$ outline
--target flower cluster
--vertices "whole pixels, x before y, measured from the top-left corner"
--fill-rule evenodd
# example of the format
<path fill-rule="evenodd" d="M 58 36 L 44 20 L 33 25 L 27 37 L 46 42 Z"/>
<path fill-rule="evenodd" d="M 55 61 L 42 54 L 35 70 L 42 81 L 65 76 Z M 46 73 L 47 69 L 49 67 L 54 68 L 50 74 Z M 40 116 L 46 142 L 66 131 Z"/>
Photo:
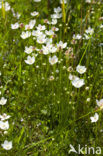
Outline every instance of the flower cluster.
<path fill-rule="evenodd" d="M 0 115 L 0 129 L 4 131 L 4 134 L 6 134 L 8 129 L 9 129 L 9 124 L 8 119 L 12 116 L 5 114 L 7 113 L 4 113 Z M 8 142 L 6 139 L 4 142 L 5 143 L 0 145 L 6 150 L 10 150 L 12 147 L 12 141 Z M 1 107 L 2 106 L 6 105 L 7 101 L 7 99 L 3 97 L 1 97 L 0 102 Z"/>

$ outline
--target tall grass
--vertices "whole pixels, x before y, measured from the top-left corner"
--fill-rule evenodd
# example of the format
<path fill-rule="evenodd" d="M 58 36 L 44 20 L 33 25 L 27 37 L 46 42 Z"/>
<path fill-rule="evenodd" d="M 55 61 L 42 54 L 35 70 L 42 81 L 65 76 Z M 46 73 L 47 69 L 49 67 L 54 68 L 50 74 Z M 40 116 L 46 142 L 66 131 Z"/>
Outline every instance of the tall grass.
<path fill-rule="evenodd" d="M 7 151 L 0 146 L 0 151 L 1 155 L 11 155 L 23 156 L 27 155 L 34 156 L 53 156 L 57 155 L 66 156 L 76 154 L 74 153 L 69 153 L 71 143 L 77 150 L 78 144 L 83 146 L 94 147 L 100 146 L 102 150 L 103 141 L 102 128 L 102 111 L 101 107 L 98 107 L 96 100 L 99 100 L 103 98 L 103 89 L 102 85 L 103 71 L 103 57 L 102 44 L 103 40 L 102 33 L 103 28 L 99 27 L 102 25 L 102 16 L 103 5 L 102 1 L 98 2 L 94 1 L 90 3 L 86 3 L 86 1 L 72 1 L 68 0 L 67 3 L 63 0 L 61 5 L 59 1 L 50 0 L 50 1 L 41 0 L 41 2 L 27 1 L 26 0 L 20 1 L 9 0 L 10 10 L 6 11 L 5 6 L 5 2 L 2 0 L 2 6 L 0 12 L 1 17 L 0 22 L 0 65 L 1 76 L 0 77 L 1 92 L 0 99 L 4 96 L 7 100 L 7 102 L 4 106 L 0 105 L 1 112 L 0 115 L 6 113 L 10 115 L 9 124 L 9 128 L 6 133 L 4 130 L 0 129 L 0 143 L 2 144 L 5 140 L 12 141 L 13 146 L 12 149 Z M 46 30 L 51 30 L 53 26 L 54 26 L 60 29 L 56 33 L 47 38 L 52 38 L 53 47 L 57 48 L 56 52 L 51 54 L 50 49 L 50 44 L 49 47 L 49 52 L 46 56 L 43 52 L 42 45 L 46 45 L 46 43 L 40 44 L 36 41 L 36 36 L 31 36 L 25 39 L 21 37 L 22 32 L 30 31 L 31 32 L 37 29 L 39 24 L 46 26 Z M 48 24 L 43 21 L 46 19 L 50 22 L 52 21 L 52 16 L 54 8 L 61 7 L 62 18 L 57 19 L 57 24 Z M 79 88 L 74 87 L 69 77 L 71 74 L 85 80 L 85 85 Z M 87 70 L 84 74 L 78 73 L 76 69 L 77 65 L 85 66 Z M 35 26 L 31 29 L 25 30 L 25 25 L 35 19 L 36 21 Z M 35 62 L 31 65 L 25 63 L 28 55 L 35 57 Z M 49 60 L 49 58 L 54 56 L 55 54 L 58 59 L 57 63 L 52 65 Z M 93 117 L 96 112 L 100 116 L 97 122 L 92 123 L 90 117 Z M 33 51 L 30 55 L 24 52 L 26 47 L 33 46 Z M 95 31 L 93 33 L 88 35 L 88 39 L 85 38 L 86 31 L 89 27 Z M 67 46 L 65 48 L 57 47 L 59 41 L 67 42 Z M 34 11 L 38 11 L 40 15 L 32 17 L 30 13 Z M 20 26 L 16 29 L 12 29 L 11 24 L 15 24 L 17 22 Z M 80 39 L 73 37 L 74 33 L 76 35 L 81 35 Z M 19 12 L 21 16 L 17 17 L 17 12 Z M 84 150 L 82 155 L 86 155 Z M 42 33 L 45 33 L 44 29 Z"/>

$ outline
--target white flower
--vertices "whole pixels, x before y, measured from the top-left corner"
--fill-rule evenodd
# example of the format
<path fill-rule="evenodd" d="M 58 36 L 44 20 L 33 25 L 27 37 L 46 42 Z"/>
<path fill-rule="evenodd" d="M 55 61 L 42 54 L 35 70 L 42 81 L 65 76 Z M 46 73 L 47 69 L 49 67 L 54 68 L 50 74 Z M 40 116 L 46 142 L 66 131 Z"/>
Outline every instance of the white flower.
<path fill-rule="evenodd" d="M 5 140 L 3 144 L 0 145 L 6 150 L 10 150 L 12 147 L 12 141 L 8 142 L 10 141 Z"/>
<path fill-rule="evenodd" d="M 28 30 L 34 28 L 32 27 L 28 24 L 26 25 L 25 26 L 25 30 Z"/>
<path fill-rule="evenodd" d="M 36 20 L 34 19 L 35 20 L 30 20 L 29 25 L 35 26 L 34 25 L 36 24 Z"/>
<path fill-rule="evenodd" d="M 85 30 L 86 33 L 92 35 L 94 32 L 94 28 L 93 30 L 90 26 L 89 28 Z"/>
<path fill-rule="evenodd" d="M 49 50 L 47 46 L 42 45 L 42 50 L 44 55 L 45 55 L 49 54 Z"/>
<path fill-rule="evenodd" d="M 47 42 L 46 45 L 46 46 L 48 49 L 48 50 L 52 48 L 52 43 L 51 42 Z"/>
<path fill-rule="evenodd" d="M 77 77 L 73 80 L 72 79 L 72 84 L 75 88 L 79 88 L 83 86 L 85 83 L 84 84 L 84 79 L 81 79 Z"/>
<path fill-rule="evenodd" d="M 51 47 L 50 51 L 51 53 L 55 53 L 57 50 L 57 48 L 53 46 L 54 47 Z"/>
<path fill-rule="evenodd" d="M 13 8 L 11 8 L 11 10 L 13 14 L 13 16 L 17 18 L 18 20 L 20 17 L 22 15 L 17 12 L 16 14 Z"/>
<path fill-rule="evenodd" d="M 86 3 L 91 3 L 91 0 L 86 0 Z"/>
<path fill-rule="evenodd" d="M 67 44 L 67 42 L 65 43 L 64 44 L 61 40 L 57 45 L 57 47 L 62 49 L 66 48 Z"/>
<path fill-rule="evenodd" d="M 82 36 L 79 34 L 75 35 L 74 33 L 73 38 L 74 39 L 80 40 Z"/>
<path fill-rule="evenodd" d="M 46 29 L 45 25 L 38 24 L 40 25 L 37 26 L 37 30 L 40 30 L 41 31 Z"/>
<path fill-rule="evenodd" d="M 58 60 L 57 56 L 52 56 L 54 57 L 49 57 L 49 61 L 51 65 L 53 65 L 57 63 L 58 61 Z"/>
<path fill-rule="evenodd" d="M 13 16 L 15 16 L 15 12 L 13 8 L 11 8 L 11 10 L 13 14 Z"/>
<path fill-rule="evenodd" d="M 3 115 L 0 115 L 0 119 L 3 121 L 9 119 L 11 116 L 4 113 Z"/>
<path fill-rule="evenodd" d="M 0 100 L 0 105 L 5 105 L 7 101 L 7 98 L 6 100 L 3 96 Z"/>
<path fill-rule="evenodd" d="M 96 112 L 95 115 L 92 117 L 90 117 L 92 123 L 95 122 L 97 122 L 99 118 L 99 116 Z"/>
<path fill-rule="evenodd" d="M 81 74 L 82 74 L 86 72 L 86 67 L 85 66 L 81 66 L 79 65 L 76 67 L 76 71 Z"/>
<path fill-rule="evenodd" d="M 89 90 L 89 87 L 88 86 L 84 89 Z"/>
<path fill-rule="evenodd" d="M 4 5 L 5 11 L 9 11 L 11 7 L 10 6 L 8 2 L 5 2 Z"/>
<path fill-rule="evenodd" d="M 33 49 L 33 46 L 27 47 L 26 45 L 25 50 L 24 52 L 28 54 L 32 53 Z"/>
<path fill-rule="evenodd" d="M 28 25 L 25 25 L 25 30 L 32 29 L 33 29 L 34 26 L 36 22 L 36 20 L 31 20 Z"/>
<path fill-rule="evenodd" d="M 9 124 L 7 120 L 6 122 L 0 121 L 0 128 L 3 130 L 7 130 L 9 128 Z"/>
<path fill-rule="evenodd" d="M 59 7 L 55 8 L 54 7 L 54 12 L 57 13 L 61 12 L 63 10 Z"/>
<path fill-rule="evenodd" d="M 52 24 L 53 25 L 57 24 L 57 19 L 52 19 L 51 25 Z"/>
<path fill-rule="evenodd" d="M 58 19 L 62 17 L 62 13 L 58 14 L 60 13 L 54 13 L 56 14 L 52 14 L 51 17 L 51 18 L 56 19 Z"/>
<path fill-rule="evenodd" d="M 54 35 L 54 32 L 52 30 L 46 31 L 48 30 L 45 31 L 46 35 L 50 36 Z"/>
<path fill-rule="evenodd" d="M 86 34 L 85 33 L 83 39 L 86 39 L 87 40 L 91 38 Z"/>
<path fill-rule="evenodd" d="M 23 122 L 24 120 L 22 117 L 20 121 Z"/>
<path fill-rule="evenodd" d="M 34 0 L 34 2 L 40 2 L 42 0 Z"/>
<path fill-rule="evenodd" d="M 25 63 L 26 63 L 30 65 L 32 65 L 35 61 L 35 57 L 33 56 L 34 57 L 29 56 L 28 56 L 26 61 L 25 59 Z"/>
<path fill-rule="evenodd" d="M 52 38 L 46 38 L 46 44 L 52 44 L 52 40 L 53 42 Z"/>
<path fill-rule="evenodd" d="M 35 11 L 31 13 L 31 16 L 37 16 L 39 13 Z"/>
<path fill-rule="evenodd" d="M 57 50 L 57 48 L 49 42 L 48 41 L 45 47 L 43 44 L 42 48 L 43 54 L 47 55 L 47 54 L 51 53 L 55 53 Z"/>
<path fill-rule="evenodd" d="M 0 10 L 2 7 L 2 2 L 0 2 Z"/>
<path fill-rule="evenodd" d="M 52 27 L 53 32 L 54 31 L 58 31 L 59 29 L 60 28 Z"/>
<path fill-rule="evenodd" d="M 90 102 L 90 98 L 87 98 L 87 102 Z"/>
<path fill-rule="evenodd" d="M 21 37 L 21 38 L 25 39 L 31 36 L 31 32 L 27 31 L 26 32 L 22 32 Z"/>
<path fill-rule="evenodd" d="M 37 42 L 40 44 L 42 44 L 46 42 L 47 40 L 45 37 L 45 35 L 42 35 L 37 37 Z"/>
<path fill-rule="evenodd" d="M 67 0 L 64 0 L 64 4 L 68 3 L 67 2 Z M 63 4 L 63 0 L 60 0 L 60 3 Z"/>
<path fill-rule="evenodd" d="M 4 131 L 4 134 L 8 134 L 8 131 Z"/>
<path fill-rule="evenodd" d="M 102 25 L 101 23 L 100 28 L 103 28 L 103 24 Z"/>
<path fill-rule="evenodd" d="M 38 36 L 44 35 L 42 34 L 44 33 L 39 30 L 35 30 L 37 31 L 33 30 L 32 33 L 33 36 L 40 37 Z"/>
<path fill-rule="evenodd" d="M 99 100 L 100 101 L 96 100 L 98 106 L 102 109 L 103 109 L 103 99 Z"/>
<path fill-rule="evenodd" d="M 51 81 L 55 80 L 54 79 L 54 76 L 50 76 L 49 79 Z"/>
<path fill-rule="evenodd" d="M 16 16 L 18 20 L 20 18 L 21 14 L 17 12 Z"/>
<path fill-rule="evenodd" d="M 77 76 L 70 74 L 69 75 L 69 80 L 72 80 L 79 79 Z"/>
<path fill-rule="evenodd" d="M 11 28 L 14 29 L 18 29 L 19 28 L 19 24 L 17 23 L 13 24 L 11 24 Z"/>

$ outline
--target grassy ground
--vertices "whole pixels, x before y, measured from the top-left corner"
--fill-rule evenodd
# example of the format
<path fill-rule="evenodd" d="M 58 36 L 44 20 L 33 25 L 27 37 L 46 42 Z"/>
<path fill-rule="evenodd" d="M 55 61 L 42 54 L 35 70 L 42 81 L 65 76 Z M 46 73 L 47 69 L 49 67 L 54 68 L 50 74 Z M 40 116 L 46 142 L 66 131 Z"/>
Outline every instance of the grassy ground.
<path fill-rule="evenodd" d="M 25 155 L 34 156 L 72 156 L 79 155 L 79 153 L 69 153 L 70 145 L 73 145 L 78 152 L 78 144 L 82 147 L 94 147 L 95 151 L 94 155 L 99 155 L 96 151 L 96 147 L 101 147 L 101 155 L 103 151 L 102 147 L 103 143 L 103 126 L 102 122 L 103 114 L 102 110 L 103 100 L 103 54 L 102 50 L 103 46 L 103 1 L 90 0 L 92 1 L 90 3 L 83 0 L 67 0 L 67 3 L 60 3 L 59 0 L 41 0 L 41 2 L 35 2 L 32 0 L 16 0 L 1 1 L 0 18 L 0 69 L 1 73 L 0 80 L 0 92 L 1 90 L 0 98 L 1 100 L 3 96 L 7 101 L 4 105 L 0 99 L 0 114 L 2 116 L 4 112 L 12 117 L 4 120 L 0 119 L 3 122 L 9 121 L 9 128 L 3 128 L 1 122 L 0 135 L 0 156 L 27 156 Z M 40 31 L 38 36 L 34 35 L 27 36 L 25 39 L 21 36 L 22 32 L 33 32 L 33 30 L 37 30 L 39 24 L 44 25 L 46 29 Z M 73 76 L 77 76 L 85 82 L 81 87 L 75 87 L 79 84 L 73 85 L 74 80 Z M 8 150 L 2 147 L 5 140 L 12 141 L 12 147 Z M 58 7 L 61 8 L 60 13 L 56 13 L 57 23 L 52 21 L 54 12 L 60 12 L 53 9 Z M 24 60 L 27 60 L 27 56 L 35 57 L 35 61 L 30 64 Z M 78 65 L 85 67 L 86 70 L 82 75 L 77 69 Z M 31 24 L 25 31 L 25 27 L 31 20 L 35 20 L 34 26 L 30 29 Z M 52 31 L 50 36 L 46 34 L 46 30 L 53 30 L 53 26 L 59 29 L 58 31 Z M 43 38 L 41 32 L 46 35 L 44 41 L 46 37 L 46 42 L 40 43 Z M 52 65 L 50 60 L 53 56 L 57 56 L 57 63 L 55 58 Z M 28 47 L 33 46 L 28 53 L 25 52 L 26 46 Z M 15 28 L 10 24 L 19 23 L 19 26 Z M 91 117 L 93 117 L 97 112 L 98 118 L 92 120 Z M 35 16 L 30 15 L 35 11 L 39 13 L 39 14 Z M 87 155 L 85 148 L 80 155 Z M 10 8 L 5 6 L 5 2 L 9 2 Z M 46 46 L 47 41 L 49 46 L 43 49 L 42 45 Z M 52 41 L 52 48 L 55 48 L 54 53 L 50 47 Z M 58 44 L 61 40 L 66 45 Z M 93 156 L 93 151 L 89 154 Z"/>

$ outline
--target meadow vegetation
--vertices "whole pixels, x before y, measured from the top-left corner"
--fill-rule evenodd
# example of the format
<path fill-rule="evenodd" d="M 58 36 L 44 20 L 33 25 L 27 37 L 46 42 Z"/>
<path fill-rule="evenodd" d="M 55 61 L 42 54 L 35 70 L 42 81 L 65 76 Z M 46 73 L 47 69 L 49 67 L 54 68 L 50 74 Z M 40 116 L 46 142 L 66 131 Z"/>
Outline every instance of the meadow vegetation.
<path fill-rule="evenodd" d="M 72 144 L 77 149 L 78 145 L 90 147 L 101 147 L 101 152 L 103 153 L 102 144 L 103 146 L 103 86 L 103 9 L 103 0 L 32 0 L 0 0 L 0 156 L 62 156 L 74 156 L 78 154 L 69 151 Z M 85 150 L 84 149 L 80 155 L 86 155 Z M 93 154 L 97 156 L 98 154 Z"/>

